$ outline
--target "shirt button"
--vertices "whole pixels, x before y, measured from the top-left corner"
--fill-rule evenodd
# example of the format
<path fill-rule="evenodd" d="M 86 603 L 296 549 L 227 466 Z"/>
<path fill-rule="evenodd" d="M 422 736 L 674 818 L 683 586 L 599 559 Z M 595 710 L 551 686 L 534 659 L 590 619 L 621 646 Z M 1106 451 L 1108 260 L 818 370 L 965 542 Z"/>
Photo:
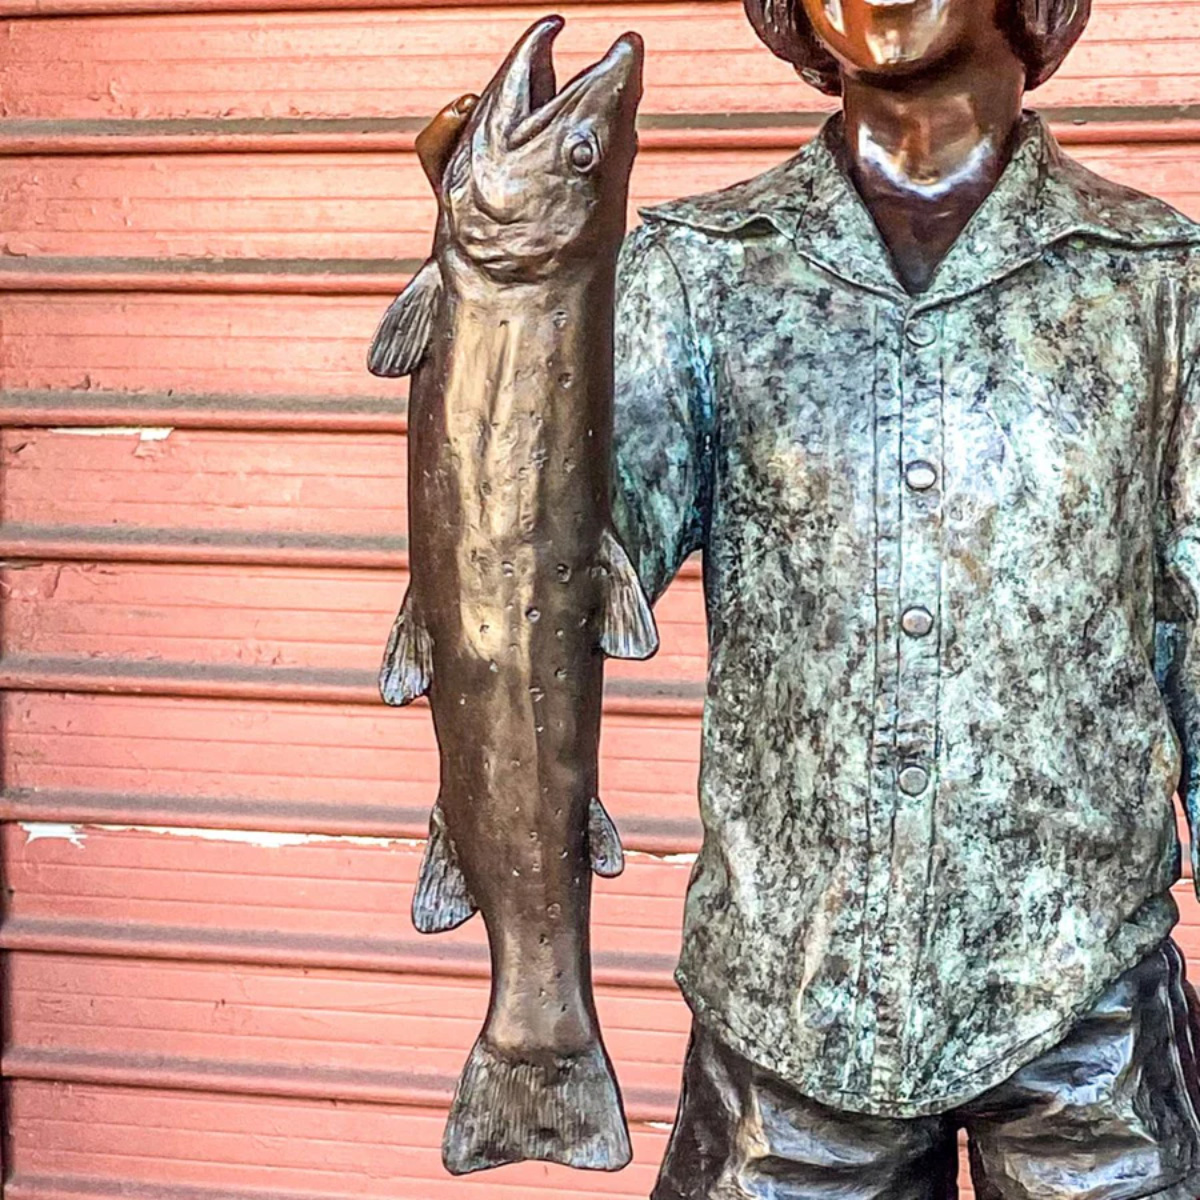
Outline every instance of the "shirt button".
<path fill-rule="evenodd" d="M 910 636 L 916 638 L 924 637 L 930 632 L 933 626 L 933 617 L 929 610 L 922 606 L 914 606 L 904 611 L 901 618 L 901 626 L 904 632 Z"/>
<path fill-rule="evenodd" d="M 914 321 L 907 327 L 906 336 L 911 345 L 922 348 L 932 345 L 937 340 L 937 331 L 934 322 L 927 318 L 922 317 Z"/>
<path fill-rule="evenodd" d="M 898 778 L 898 784 L 901 791 L 910 796 L 916 796 L 923 792 L 928 784 L 928 773 L 922 767 L 911 765 L 903 768 L 900 772 Z"/>
<path fill-rule="evenodd" d="M 931 463 L 921 460 L 917 460 L 908 464 L 905 469 L 905 481 L 912 490 L 923 491 L 932 487 L 937 482 L 937 471 Z"/>

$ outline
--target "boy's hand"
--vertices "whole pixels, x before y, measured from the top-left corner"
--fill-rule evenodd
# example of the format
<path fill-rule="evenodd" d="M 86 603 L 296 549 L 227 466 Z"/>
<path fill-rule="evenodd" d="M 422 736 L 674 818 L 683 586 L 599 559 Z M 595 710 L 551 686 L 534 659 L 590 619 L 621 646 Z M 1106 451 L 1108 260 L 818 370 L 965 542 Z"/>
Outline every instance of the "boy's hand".
<path fill-rule="evenodd" d="M 422 166 L 435 191 L 439 189 L 443 172 L 472 110 L 479 99 L 477 95 L 469 93 L 461 96 L 441 110 L 421 131 L 415 139 L 415 149 Z"/>

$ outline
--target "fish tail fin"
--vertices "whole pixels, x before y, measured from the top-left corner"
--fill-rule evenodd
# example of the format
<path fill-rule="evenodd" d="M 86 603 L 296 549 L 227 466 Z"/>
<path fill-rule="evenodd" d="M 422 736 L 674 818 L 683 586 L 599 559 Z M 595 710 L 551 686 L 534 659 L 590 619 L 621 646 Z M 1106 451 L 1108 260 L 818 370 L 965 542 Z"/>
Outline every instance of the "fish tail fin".
<path fill-rule="evenodd" d="M 413 926 L 421 933 L 437 933 L 452 930 L 467 921 L 477 910 L 447 830 L 440 800 L 431 813 L 429 835 L 412 903 Z"/>
<path fill-rule="evenodd" d="M 593 798 L 590 805 L 588 820 L 588 847 L 592 870 L 601 877 L 610 878 L 620 875 L 624 868 L 624 855 L 619 834 L 611 818 L 598 798 Z"/>
<path fill-rule="evenodd" d="M 411 586 L 392 627 L 384 654 L 379 675 L 379 690 L 385 702 L 393 706 L 405 706 L 428 691 L 432 680 L 432 641 L 422 622 L 414 615 Z"/>
<path fill-rule="evenodd" d="M 461 1076 L 443 1137 L 443 1163 L 455 1176 L 525 1160 L 552 1161 L 576 1168 L 613 1171 L 626 1166 L 631 1158 L 631 1147 L 619 1089 L 609 1058 L 598 1039 L 583 1051 L 569 1056 L 540 1053 L 536 1059 L 500 1052 L 481 1037 L 474 1047 Z"/>
<path fill-rule="evenodd" d="M 384 377 L 400 377 L 410 374 L 419 366 L 427 351 L 434 320 L 443 290 L 441 271 L 431 258 L 421 268 L 387 310 L 375 334 L 368 355 L 368 369 L 374 375 Z"/>
<path fill-rule="evenodd" d="M 610 657 L 632 659 L 647 659 L 658 650 L 659 641 L 651 607 L 628 555 L 611 529 L 605 529 L 601 544 L 601 562 L 607 570 L 607 593 L 602 623 L 600 642 L 601 649 Z"/>

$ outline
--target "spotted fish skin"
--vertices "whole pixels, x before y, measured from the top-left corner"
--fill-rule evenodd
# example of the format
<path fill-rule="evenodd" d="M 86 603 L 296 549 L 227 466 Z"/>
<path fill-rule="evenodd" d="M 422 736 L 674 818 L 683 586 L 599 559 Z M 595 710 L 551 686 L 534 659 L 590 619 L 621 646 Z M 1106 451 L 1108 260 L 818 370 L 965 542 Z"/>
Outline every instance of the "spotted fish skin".
<path fill-rule="evenodd" d="M 470 114 L 438 185 L 439 219 L 433 255 L 384 317 L 368 362 L 377 375 L 413 374 L 409 405 L 410 588 L 389 640 L 379 680 L 385 701 L 397 705 L 428 694 L 440 749 L 440 789 L 413 911 L 422 931 L 449 930 L 481 910 L 489 934 L 493 984 L 487 1019 L 460 1081 L 442 1146 L 446 1167 L 458 1174 L 531 1158 L 611 1171 L 629 1162 L 630 1146 L 618 1087 L 600 1035 L 592 993 L 588 931 L 592 873 L 617 874 L 623 866 L 619 839 L 598 798 L 598 752 L 604 655 L 647 658 L 658 646 L 649 604 L 610 523 L 614 289 L 633 157 L 642 50 L 634 34 L 619 39 L 605 58 L 556 92 L 550 46 L 563 21 L 555 16 L 536 23 L 519 42 Z"/>

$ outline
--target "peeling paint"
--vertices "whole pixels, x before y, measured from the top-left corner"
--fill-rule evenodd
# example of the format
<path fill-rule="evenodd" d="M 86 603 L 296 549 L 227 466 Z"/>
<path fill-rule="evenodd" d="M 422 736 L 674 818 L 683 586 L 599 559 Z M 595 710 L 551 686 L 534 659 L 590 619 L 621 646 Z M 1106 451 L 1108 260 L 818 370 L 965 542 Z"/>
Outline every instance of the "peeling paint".
<path fill-rule="evenodd" d="M 44 823 L 22 822 L 20 826 L 26 835 L 26 846 L 38 840 L 65 840 L 75 847 L 83 847 L 86 835 L 82 826 L 64 823 Z"/>
<path fill-rule="evenodd" d="M 265 848 L 279 848 L 324 843 L 382 847 L 406 846 L 423 849 L 424 839 L 307 833 L 293 833 L 269 831 L 256 831 L 175 826 L 124 825 L 105 825 L 93 826 L 106 832 L 137 832 L 249 845 Z"/>
<path fill-rule="evenodd" d="M 191 827 L 114 824 L 95 824 L 81 825 L 64 823 L 24 822 L 20 825 L 26 836 L 26 845 L 38 840 L 67 839 L 72 845 L 83 847 L 88 831 L 145 833 L 256 846 L 269 849 L 326 843 L 359 846 L 424 848 L 425 840 L 415 838 L 280 832 L 261 830 L 240 830 Z"/>
<path fill-rule="evenodd" d="M 51 427 L 50 433 L 96 437 L 123 437 L 136 435 L 143 442 L 157 442 L 166 440 L 175 431 L 174 427 L 99 426 L 95 427 L 73 426 Z"/>
<path fill-rule="evenodd" d="M 691 865 L 695 863 L 698 857 L 697 853 L 693 852 L 669 853 L 658 853 L 647 851 L 641 851 L 625 850 L 625 858 L 631 860 L 645 860 L 671 864 Z"/>

